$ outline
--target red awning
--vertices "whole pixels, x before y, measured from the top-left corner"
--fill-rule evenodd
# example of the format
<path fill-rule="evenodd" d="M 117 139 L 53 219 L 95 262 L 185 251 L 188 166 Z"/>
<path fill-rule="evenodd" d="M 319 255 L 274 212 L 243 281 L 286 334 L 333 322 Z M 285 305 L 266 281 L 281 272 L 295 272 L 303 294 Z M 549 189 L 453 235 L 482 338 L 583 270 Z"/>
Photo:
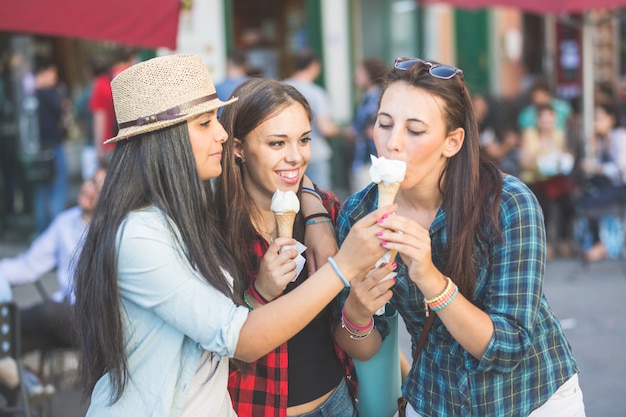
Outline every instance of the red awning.
<path fill-rule="evenodd" d="M 155 48 L 163 46 L 175 50 L 180 8 L 180 0 L 16 0 L 12 1 L 3 1 L 0 10 L 0 31 L 18 32 L 109 41 L 133 46 Z"/>
<path fill-rule="evenodd" d="M 594 9 L 612 9 L 626 6 L 626 0 L 424 0 L 419 3 L 423 5 L 428 5 L 436 3 L 445 3 L 455 7 L 466 8 L 482 8 L 500 6 L 508 6 L 530 12 L 553 14 L 581 12 Z"/>

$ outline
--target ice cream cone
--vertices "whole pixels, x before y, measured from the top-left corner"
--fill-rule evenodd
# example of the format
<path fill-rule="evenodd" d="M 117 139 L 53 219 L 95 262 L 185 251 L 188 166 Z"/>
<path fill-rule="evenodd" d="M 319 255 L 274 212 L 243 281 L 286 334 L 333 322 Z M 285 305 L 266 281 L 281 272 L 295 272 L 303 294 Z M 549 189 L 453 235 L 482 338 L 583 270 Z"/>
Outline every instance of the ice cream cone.
<path fill-rule="evenodd" d="M 380 207 L 394 203 L 395 197 L 400 187 L 400 183 L 395 183 L 387 184 L 384 182 L 380 182 L 378 185 L 378 207 Z"/>
<path fill-rule="evenodd" d="M 395 183 L 387 184 L 384 182 L 378 182 L 378 207 L 380 207 L 394 203 L 395 197 L 400 187 L 400 183 Z M 389 250 L 390 258 L 389 263 L 393 262 L 398 252 L 394 250 Z"/>
<path fill-rule="evenodd" d="M 398 192 L 401 183 L 404 179 L 406 171 L 406 162 L 399 160 L 389 160 L 383 157 L 378 158 L 372 154 L 371 157 L 372 164 L 370 168 L 370 175 L 373 182 L 377 183 L 378 189 L 378 206 L 379 208 L 393 203 Z M 390 259 L 389 263 L 393 262 L 397 254 L 397 251 L 389 250 Z"/>
<path fill-rule="evenodd" d="M 293 211 L 286 211 L 288 212 L 276 213 L 275 214 L 278 230 L 278 237 L 287 237 L 291 238 L 293 234 L 293 226 L 295 219 L 297 213 Z"/>

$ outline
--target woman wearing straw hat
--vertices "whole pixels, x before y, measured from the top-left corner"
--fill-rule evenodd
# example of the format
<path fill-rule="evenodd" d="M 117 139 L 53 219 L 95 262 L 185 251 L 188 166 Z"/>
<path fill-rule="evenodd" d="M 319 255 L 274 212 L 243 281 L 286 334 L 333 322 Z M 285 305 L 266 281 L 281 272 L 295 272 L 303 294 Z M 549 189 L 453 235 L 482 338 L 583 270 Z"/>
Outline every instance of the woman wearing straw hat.
<path fill-rule="evenodd" d="M 222 145 L 228 138 L 216 116 L 217 108 L 229 103 L 218 100 L 210 75 L 199 56 L 171 55 L 136 64 L 123 72 L 111 82 L 120 133 L 109 142 L 116 142 L 107 178 L 76 268 L 76 316 L 81 350 L 80 367 L 82 385 L 91 399 L 88 416 L 235 416 L 227 391 L 228 357 L 247 361 L 256 360 L 297 333 L 353 279 L 359 279 L 384 252 L 376 233 L 380 230 L 376 221 L 393 210 L 393 206 L 376 211 L 359 223 L 333 261 L 323 266 L 299 288 L 268 305 L 250 311 L 239 294 L 238 283 L 244 282 L 245 268 L 236 262 L 215 225 L 214 205 L 207 181 L 221 174 Z M 276 256 L 285 274 L 294 274 L 296 250 L 288 250 Z M 296 244 L 294 239 L 280 238 L 273 241 L 270 251 L 276 255 L 282 246 Z"/>

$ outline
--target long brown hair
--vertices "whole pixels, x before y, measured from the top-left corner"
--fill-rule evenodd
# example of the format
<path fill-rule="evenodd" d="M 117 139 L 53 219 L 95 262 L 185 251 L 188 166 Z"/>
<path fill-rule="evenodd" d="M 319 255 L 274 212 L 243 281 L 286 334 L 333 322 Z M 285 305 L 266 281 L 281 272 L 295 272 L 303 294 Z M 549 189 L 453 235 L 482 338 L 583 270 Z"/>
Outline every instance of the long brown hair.
<path fill-rule="evenodd" d="M 449 79 L 438 78 L 429 74 L 430 64 L 418 62 L 404 70 L 394 69 L 388 73 L 385 83 L 385 90 L 390 85 L 397 82 L 404 82 L 428 92 L 442 99 L 444 103 L 443 112 L 447 133 L 461 126 L 465 131 L 465 138 L 462 146 L 458 153 L 448 160 L 439 180 L 439 188 L 443 197 L 442 204 L 446 214 L 447 246 L 447 254 L 455 253 L 454 260 L 447 259 L 443 273 L 453 279 L 467 299 L 473 300 L 477 270 L 477 264 L 474 259 L 478 252 L 485 251 L 485 244 L 499 235 L 499 206 L 503 181 L 500 170 L 480 149 L 478 131 L 470 98 L 461 73 Z"/>
<path fill-rule="evenodd" d="M 240 97 L 237 101 L 225 107 L 221 115 L 220 120 L 231 138 L 236 138 L 243 142 L 250 133 L 265 120 L 293 103 L 298 103 L 302 105 L 311 121 L 312 115 L 311 110 L 305 98 L 294 87 L 282 82 L 267 78 L 253 78 L 238 86 L 233 92 L 233 96 Z M 249 255 L 250 245 L 246 243 L 254 241 L 255 231 L 251 219 L 258 210 L 254 202 L 244 187 L 243 167 L 240 161 L 236 160 L 234 153 L 234 141 L 231 139 L 224 144 L 223 155 L 223 172 L 216 182 L 216 196 L 218 215 L 222 221 L 223 231 L 227 241 L 233 249 L 236 257 L 245 264 L 249 265 Z M 296 219 L 294 238 L 302 241 L 303 236 L 299 236 L 299 231 L 303 229 L 300 213 Z"/>

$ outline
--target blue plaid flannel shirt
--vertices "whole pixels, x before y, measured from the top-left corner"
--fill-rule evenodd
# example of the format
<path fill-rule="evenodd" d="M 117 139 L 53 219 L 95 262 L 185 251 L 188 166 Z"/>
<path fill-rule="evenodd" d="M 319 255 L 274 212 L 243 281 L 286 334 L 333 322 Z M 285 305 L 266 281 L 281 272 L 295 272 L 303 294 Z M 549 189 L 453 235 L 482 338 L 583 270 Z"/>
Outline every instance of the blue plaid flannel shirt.
<path fill-rule="evenodd" d="M 440 320 L 436 319 L 418 361 L 413 367 L 403 386 L 403 393 L 415 410 L 423 416 L 476 416 L 485 417 L 526 416 L 546 402 L 558 388 L 578 371 L 577 363 L 559 322 L 550 308 L 543 292 L 543 282 L 545 262 L 545 231 L 542 211 L 531 191 L 517 177 L 505 176 L 500 207 L 501 240 L 485 243 L 490 259 L 480 256 L 474 303 L 491 317 L 495 330 L 487 349 L 480 361 L 471 356 L 450 334 Z M 411 336 L 413 350 L 418 340 L 425 320 L 423 297 L 417 286 L 409 278 L 406 266 L 398 256 L 398 275 L 391 304 L 399 311 Z M 341 209 L 337 225 L 339 242 L 343 242 L 352 225 L 359 219 L 376 208 L 377 189 L 374 183 L 350 197 Z M 446 252 L 445 211 L 440 208 L 430 228 L 433 262 L 441 271 L 448 260 L 453 262 L 455 258 Z M 383 317 L 376 317 L 376 325 L 383 335 L 388 334 Z M 342 305 L 347 295 L 347 290 L 342 293 Z"/>

